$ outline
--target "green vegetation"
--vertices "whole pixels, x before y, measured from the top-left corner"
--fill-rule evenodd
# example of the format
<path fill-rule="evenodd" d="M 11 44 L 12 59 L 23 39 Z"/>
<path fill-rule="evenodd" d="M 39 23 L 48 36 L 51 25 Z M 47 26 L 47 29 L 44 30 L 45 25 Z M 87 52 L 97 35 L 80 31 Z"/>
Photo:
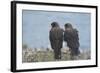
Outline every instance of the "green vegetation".
<path fill-rule="evenodd" d="M 45 62 L 52 61 L 56 61 L 54 58 L 54 54 L 52 50 L 39 51 L 35 50 L 34 51 L 31 49 L 23 49 L 23 52 L 22 57 L 23 55 L 22 59 L 23 63 L 28 62 Z M 70 52 L 68 50 L 64 52 L 62 50 L 62 56 L 61 60 L 58 61 L 66 61 L 71 60 L 70 57 Z M 85 52 L 80 54 L 80 56 L 76 59 L 79 60 L 83 60 L 90 59 L 90 50 L 89 52 Z"/>
<path fill-rule="evenodd" d="M 28 47 L 27 44 L 23 44 L 22 48 L 25 49 L 29 48 Z"/>

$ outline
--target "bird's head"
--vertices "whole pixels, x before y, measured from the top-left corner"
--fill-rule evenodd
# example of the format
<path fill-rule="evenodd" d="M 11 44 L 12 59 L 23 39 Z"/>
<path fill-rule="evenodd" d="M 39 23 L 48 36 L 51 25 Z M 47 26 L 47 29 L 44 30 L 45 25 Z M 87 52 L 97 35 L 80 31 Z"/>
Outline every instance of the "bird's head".
<path fill-rule="evenodd" d="M 53 27 L 59 27 L 59 24 L 56 22 L 52 22 L 51 25 Z"/>
<path fill-rule="evenodd" d="M 73 28 L 71 23 L 67 23 L 64 25 L 66 30 L 68 28 Z"/>

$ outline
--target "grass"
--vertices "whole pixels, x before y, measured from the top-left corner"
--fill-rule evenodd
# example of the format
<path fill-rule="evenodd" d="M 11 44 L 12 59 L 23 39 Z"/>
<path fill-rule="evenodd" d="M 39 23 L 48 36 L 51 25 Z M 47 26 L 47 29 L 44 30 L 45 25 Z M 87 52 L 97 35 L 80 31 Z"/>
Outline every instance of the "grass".
<path fill-rule="evenodd" d="M 56 61 L 54 58 L 54 54 L 52 50 L 38 51 L 34 51 L 31 49 L 24 49 L 22 55 L 22 61 L 23 63 L 32 62 L 43 62 Z M 70 57 L 70 53 L 68 49 L 67 51 L 63 52 L 65 51 L 62 51 L 62 57 L 60 61 L 66 61 L 71 60 Z M 90 59 L 90 51 L 85 52 L 81 53 L 77 60 L 85 60 Z"/>

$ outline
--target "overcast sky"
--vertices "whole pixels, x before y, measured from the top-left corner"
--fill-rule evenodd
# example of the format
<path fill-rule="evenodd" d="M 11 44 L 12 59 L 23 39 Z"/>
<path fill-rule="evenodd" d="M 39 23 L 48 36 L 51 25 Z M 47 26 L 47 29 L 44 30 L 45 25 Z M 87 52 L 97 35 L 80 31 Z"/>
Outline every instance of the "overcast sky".
<path fill-rule="evenodd" d="M 91 31 L 90 33 L 91 22 L 90 24 L 91 14 L 89 13 L 83 13 L 67 12 L 58 12 L 42 11 L 27 10 L 23 10 L 23 32 L 22 30 L 23 34 L 23 44 L 27 44 L 30 48 L 39 48 L 43 47 L 45 48 L 50 47 L 49 36 L 49 31 L 51 27 L 51 23 L 56 21 L 57 22 L 59 23 L 60 27 L 64 29 L 64 24 L 67 23 L 71 23 L 73 26 L 74 27 L 79 31 L 80 47 L 81 48 L 90 48 L 90 35 Z"/>

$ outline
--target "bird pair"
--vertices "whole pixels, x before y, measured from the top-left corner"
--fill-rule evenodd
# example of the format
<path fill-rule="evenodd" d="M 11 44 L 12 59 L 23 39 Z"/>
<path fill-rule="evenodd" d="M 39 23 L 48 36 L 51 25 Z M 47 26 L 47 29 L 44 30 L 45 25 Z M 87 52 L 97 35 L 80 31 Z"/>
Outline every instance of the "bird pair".
<path fill-rule="evenodd" d="M 66 42 L 68 47 L 70 48 L 71 56 L 71 57 L 76 56 L 78 56 L 80 52 L 79 51 L 79 46 L 80 46 L 79 42 L 79 38 L 77 29 L 73 28 L 71 24 L 70 23 L 66 23 L 65 26 L 65 31 L 61 28 L 60 28 L 58 23 L 56 22 L 55 22 L 51 23 L 51 25 L 52 27 L 49 33 L 49 36 L 51 47 L 54 51 L 54 58 L 57 59 L 61 59 L 61 49 L 63 46 L 63 41 L 65 41 Z"/>

